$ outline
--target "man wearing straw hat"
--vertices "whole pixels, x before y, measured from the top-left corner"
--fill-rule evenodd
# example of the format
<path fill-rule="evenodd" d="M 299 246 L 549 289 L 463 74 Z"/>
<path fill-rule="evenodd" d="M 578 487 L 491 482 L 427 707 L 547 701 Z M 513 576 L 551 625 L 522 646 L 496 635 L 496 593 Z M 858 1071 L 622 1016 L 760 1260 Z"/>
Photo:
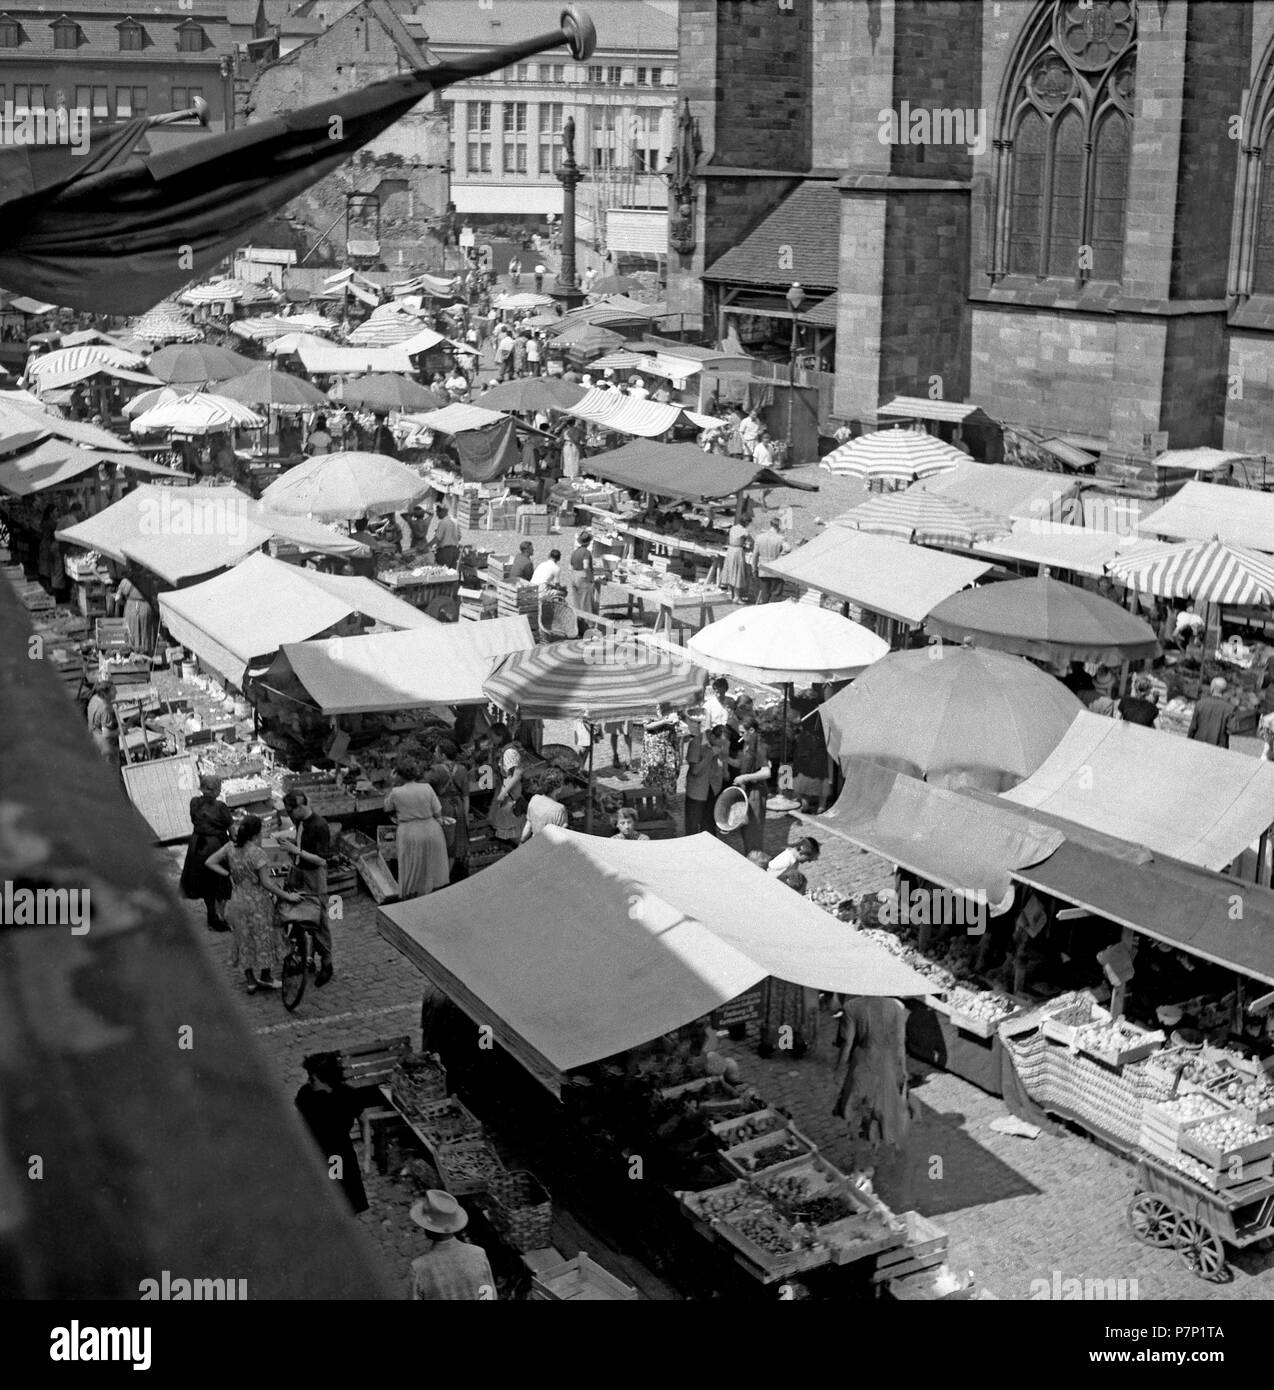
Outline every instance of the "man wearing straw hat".
<path fill-rule="evenodd" d="M 412 1299 L 418 1301 L 493 1301 L 496 1297 L 495 1280 L 485 1250 L 457 1238 L 468 1224 L 468 1215 L 454 1196 L 444 1190 L 430 1190 L 410 1210 L 411 1219 L 427 1233 L 430 1243 L 426 1251 L 412 1261 L 413 1282 Z"/>

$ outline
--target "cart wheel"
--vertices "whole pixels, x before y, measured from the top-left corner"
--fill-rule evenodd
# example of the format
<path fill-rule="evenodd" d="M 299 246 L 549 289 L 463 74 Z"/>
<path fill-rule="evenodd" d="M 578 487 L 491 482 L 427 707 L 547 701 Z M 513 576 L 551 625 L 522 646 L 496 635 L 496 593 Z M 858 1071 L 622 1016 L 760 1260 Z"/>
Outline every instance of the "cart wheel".
<path fill-rule="evenodd" d="M 1224 1247 L 1219 1237 L 1195 1218 L 1181 1216 L 1178 1222 L 1176 1235 L 1181 1258 L 1187 1268 L 1201 1278 L 1211 1282 L 1222 1282 L 1228 1274 Z"/>
<path fill-rule="evenodd" d="M 1127 1210 L 1127 1217 L 1134 1237 L 1143 1244 L 1162 1248 L 1176 1245 L 1180 1215 L 1175 1208 L 1158 1196 L 1147 1193 L 1139 1193 L 1132 1199 Z"/>

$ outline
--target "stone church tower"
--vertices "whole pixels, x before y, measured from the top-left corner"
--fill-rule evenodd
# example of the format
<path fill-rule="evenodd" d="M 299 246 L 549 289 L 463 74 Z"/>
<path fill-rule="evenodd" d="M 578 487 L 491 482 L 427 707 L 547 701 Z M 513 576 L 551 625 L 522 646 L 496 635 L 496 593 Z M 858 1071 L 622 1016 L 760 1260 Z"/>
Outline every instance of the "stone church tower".
<path fill-rule="evenodd" d="M 1154 452 L 1200 444 L 1271 453 L 1274 353 L 1274 3 L 1218 4 L 1179 0 L 681 0 L 681 82 L 703 149 L 694 186 L 692 251 L 670 250 L 670 299 L 679 308 L 702 312 L 708 332 L 780 320 L 783 292 L 799 280 L 816 306 L 801 329 L 825 347 L 825 419 L 875 425 L 877 408 L 897 394 L 975 403 L 996 420 L 1076 441 L 1103 461 L 1106 477 L 1134 476 Z"/>

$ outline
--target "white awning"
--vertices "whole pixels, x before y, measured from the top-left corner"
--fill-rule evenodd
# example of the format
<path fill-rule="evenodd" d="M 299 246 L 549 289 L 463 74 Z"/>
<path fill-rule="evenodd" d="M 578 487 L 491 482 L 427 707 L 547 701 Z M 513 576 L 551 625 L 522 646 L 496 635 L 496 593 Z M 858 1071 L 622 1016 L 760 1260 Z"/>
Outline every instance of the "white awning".
<path fill-rule="evenodd" d="M 351 347 L 333 344 L 314 335 L 302 334 L 298 339 L 293 349 L 299 356 L 307 372 L 313 375 L 337 375 L 351 373 L 384 372 L 410 374 L 413 370 L 409 353 L 402 346 L 380 347 Z"/>
<path fill-rule="evenodd" d="M 1227 544 L 1274 553 L 1274 495 L 1245 488 L 1223 486 L 1191 480 L 1138 526 L 1143 536 L 1158 536 L 1173 540 L 1209 540 L 1215 537 Z"/>
<path fill-rule="evenodd" d="M 971 547 L 974 553 L 997 560 L 1006 559 L 1099 577 L 1104 574 L 1107 562 L 1121 555 L 1135 554 L 1155 548 L 1154 544 L 1131 536 L 1044 520 L 1019 519 L 1013 521 L 1011 535 L 982 542 Z"/>
<path fill-rule="evenodd" d="M 702 429 L 714 427 L 724 423 L 718 419 L 690 411 L 679 405 L 664 404 L 623 394 L 617 390 L 607 390 L 594 387 L 573 407 L 566 412 L 610 430 L 651 439 L 663 434 L 684 418 Z"/>
<path fill-rule="evenodd" d="M 879 407 L 877 416 L 925 420 L 941 422 L 959 423 L 978 411 L 980 407 L 970 404 L 905 396 L 894 397 L 887 405 Z"/>
<path fill-rule="evenodd" d="M 988 465 L 962 457 L 951 470 L 924 480 L 917 485 L 930 491 L 949 495 L 997 516 L 1060 521 L 1064 519 L 1063 503 L 1076 494 L 1079 484 L 1073 476 L 1003 465 Z"/>

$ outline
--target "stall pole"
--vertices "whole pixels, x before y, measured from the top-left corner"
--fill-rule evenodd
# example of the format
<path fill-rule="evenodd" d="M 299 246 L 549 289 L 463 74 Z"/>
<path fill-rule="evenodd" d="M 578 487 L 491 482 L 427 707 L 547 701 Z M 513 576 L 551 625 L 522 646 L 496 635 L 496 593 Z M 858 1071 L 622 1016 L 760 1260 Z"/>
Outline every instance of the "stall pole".
<path fill-rule="evenodd" d="M 589 734 L 588 773 L 588 788 L 586 806 L 586 821 L 585 832 L 591 835 L 593 828 L 594 766 L 594 747 L 596 732 L 595 726 L 590 722 L 586 724 Z"/>
<path fill-rule="evenodd" d="M 1114 1019 L 1120 1019 L 1123 1014 L 1127 987 L 1126 982 L 1121 982 L 1113 987 L 1110 1005 L 1110 1013 Z M 1121 945 L 1127 950 L 1132 951 L 1136 936 L 1135 932 L 1130 928 L 1124 927 L 1121 936 Z"/>

